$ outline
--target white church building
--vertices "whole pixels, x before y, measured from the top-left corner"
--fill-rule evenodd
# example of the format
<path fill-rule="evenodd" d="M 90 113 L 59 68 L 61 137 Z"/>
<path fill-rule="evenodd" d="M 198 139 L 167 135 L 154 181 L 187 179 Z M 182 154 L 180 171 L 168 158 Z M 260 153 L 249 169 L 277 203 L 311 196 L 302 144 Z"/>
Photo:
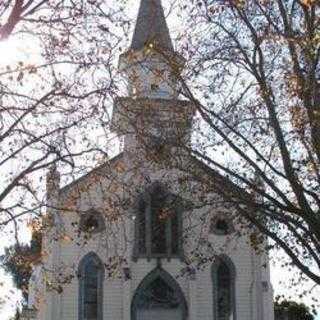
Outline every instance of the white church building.
<path fill-rule="evenodd" d="M 48 214 L 51 227 L 44 237 L 42 247 L 42 263 L 34 267 L 29 287 L 29 308 L 24 313 L 25 319 L 49 320 L 273 320 L 273 292 L 270 280 L 268 257 L 266 253 L 253 247 L 249 237 L 255 231 L 238 229 L 234 206 L 226 204 L 215 191 L 222 186 L 238 192 L 243 192 L 211 168 L 187 152 L 186 146 L 191 143 L 193 121 L 196 111 L 192 102 L 179 99 L 179 75 L 183 71 L 184 59 L 175 52 L 165 18 L 161 0 L 141 0 L 140 7 L 131 46 L 120 58 L 119 68 L 126 78 L 128 86 L 127 96 L 116 99 L 113 111 L 112 128 L 123 140 L 123 152 L 67 186 L 61 187 L 59 172 L 54 168 L 48 173 L 47 182 Z"/>

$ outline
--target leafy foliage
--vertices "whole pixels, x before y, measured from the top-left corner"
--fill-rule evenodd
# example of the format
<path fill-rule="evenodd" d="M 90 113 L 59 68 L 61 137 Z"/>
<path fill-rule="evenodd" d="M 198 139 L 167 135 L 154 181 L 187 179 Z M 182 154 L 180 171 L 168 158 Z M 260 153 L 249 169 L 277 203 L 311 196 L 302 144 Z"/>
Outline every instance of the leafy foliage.
<path fill-rule="evenodd" d="M 0 200 L 2 204 L 0 211 L 0 225 L 1 231 L 9 225 L 16 229 L 15 233 L 17 238 L 19 223 L 13 223 L 27 215 L 39 216 L 43 213 L 44 201 L 43 175 L 47 168 L 59 162 L 68 175 L 69 180 L 90 170 L 94 164 L 107 156 L 104 144 L 102 148 L 96 136 L 105 136 L 108 132 L 109 115 L 108 104 L 112 99 L 117 88 L 117 79 L 113 62 L 119 54 L 121 38 L 116 33 L 123 34 L 127 26 L 126 18 L 122 14 L 121 1 L 115 1 L 116 5 L 105 4 L 101 1 L 82 1 L 72 2 L 60 1 L 17 0 L 0 2 L 0 42 L 3 59 L 0 66 L 0 168 L 3 173 L 0 190 Z M 25 53 L 19 57 L 19 51 Z M 11 49 L 16 44 L 19 48 Z"/>
<path fill-rule="evenodd" d="M 313 320 L 316 314 L 314 310 L 310 311 L 309 307 L 302 303 L 298 303 L 294 301 L 284 300 L 280 302 L 277 298 L 274 305 L 275 313 L 275 319 L 287 319 L 283 316 L 286 314 L 288 315 L 288 320 Z"/>
<path fill-rule="evenodd" d="M 281 0 L 273 1 L 248 0 L 244 1 L 223 0 L 219 1 L 202 0 L 180 7 L 188 12 L 187 28 L 190 32 L 188 39 L 184 38 L 183 50 L 190 67 L 183 81 L 185 97 L 194 102 L 197 108 L 199 122 L 195 134 L 195 144 L 189 149 L 190 153 L 201 159 L 249 195 L 245 196 L 237 188 L 231 189 L 224 184 L 217 186 L 215 190 L 228 202 L 236 206 L 241 219 L 269 237 L 272 246 L 285 252 L 289 258 L 288 266 L 299 267 L 301 279 L 306 277 L 319 284 L 320 249 L 320 200 L 319 196 L 320 184 L 320 92 L 320 43 L 319 39 L 320 25 L 320 9 L 316 1 Z M 208 191 L 213 187 L 205 181 Z"/>
<path fill-rule="evenodd" d="M 19 309 L 17 308 L 14 316 L 9 319 L 12 320 L 20 320 L 21 318 L 21 313 Z"/>
<path fill-rule="evenodd" d="M 179 14 L 186 16 L 185 27 L 180 38 L 180 51 L 187 60 L 188 69 L 180 79 L 183 87 L 181 94 L 196 106 L 200 126 L 195 126 L 193 144 L 180 146 L 213 168 L 236 188 L 229 188 L 229 183 L 214 183 L 213 179 L 203 179 L 199 199 L 213 189 L 221 195 L 227 204 L 236 207 L 241 221 L 267 235 L 276 249 L 281 248 L 290 258 L 289 268 L 293 264 L 301 270 L 301 280 L 307 277 L 320 285 L 320 143 L 320 106 L 319 83 L 320 65 L 319 8 L 317 1 L 283 0 L 213 0 L 181 1 Z M 96 133 L 108 134 L 110 127 L 108 107 L 122 87 L 114 62 L 122 50 L 121 46 L 130 26 L 119 0 L 115 6 L 101 1 L 82 1 L 72 2 L 56 1 L 17 0 L 0 4 L 0 36 L 1 40 L 24 36 L 24 40 L 33 41 L 40 50 L 39 59 L 32 63 L 20 61 L 0 66 L 0 170 L 5 174 L 0 189 L 0 225 L 3 229 L 12 222 L 17 240 L 18 219 L 25 214 L 40 215 L 45 204 L 41 187 L 43 170 L 58 162 L 69 180 L 84 173 L 106 156 L 106 150 L 99 145 Z M 13 274 L 17 287 L 24 287 L 31 271 L 31 262 L 24 265 L 19 261 L 21 257 L 33 259 L 32 247 L 16 245 L 6 249 L 4 265 Z M 161 162 L 169 156 L 171 168 L 175 158 L 161 146 L 156 155 Z M 121 210 L 109 198 L 108 211 L 119 220 Z M 267 243 L 254 235 L 250 240 L 256 248 Z M 179 168 L 191 174 L 190 168 Z M 96 181 L 93 173 L 91 183 Z M 65 235 L 64 240 L 72 241 Z"/>
<path fill-rule="evenodd" d="M 5 253 L 0 257 L 2 266 L 6 272 L 10 274 L 16 287 L 22 291 L 23 296 L 27 301 L 28 293 L 28 286 L 29 280 L 31 276 L 33 264 L 38 263 L 41 259 L 41 233 L 34 233 L 33 237 L 30 244 L 22 244 L 16 243 L 9 247 L 5 248 Z"/>

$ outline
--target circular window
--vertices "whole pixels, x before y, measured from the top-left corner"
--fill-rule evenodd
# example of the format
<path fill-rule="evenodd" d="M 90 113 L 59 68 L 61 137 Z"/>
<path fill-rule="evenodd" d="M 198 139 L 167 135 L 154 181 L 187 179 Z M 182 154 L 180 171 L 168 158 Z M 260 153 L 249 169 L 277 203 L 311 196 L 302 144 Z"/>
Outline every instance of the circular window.
<path fill-rule="evenodd" d="M 218 235 L 227 235 L 233 232 L 233 227 L 231 221 L 223 217 L 217 217 L 212 220 L 210 229 L 211 233 Z"/>
<path fill-rule="evenodd" d="M 105 225 L 104 220 L 100 212 L 94 210 L 90 210 L 81 216 L 80 221 L 80 230 L 84 232 L 91 233 L 97 233 L 102 231 L 105 229 Z"/>

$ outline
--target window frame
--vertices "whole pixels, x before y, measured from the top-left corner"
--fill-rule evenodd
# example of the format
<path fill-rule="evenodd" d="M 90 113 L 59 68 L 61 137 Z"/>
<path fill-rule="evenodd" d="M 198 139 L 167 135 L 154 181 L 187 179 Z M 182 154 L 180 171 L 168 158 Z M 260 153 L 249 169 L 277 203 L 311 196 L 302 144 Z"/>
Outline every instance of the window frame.
<path fill-rule="evenodd" d="M 212 283 L 213 305 L 213 318 L 215 319 L 219 319 L 218 314 L 218 270 L 219 266 L 223 263 L 229 268 L 230 276 L 230 291 L 231 289 L 230 298 L 231 308 L 233 315 L 233 320 L 237 320 L 236 309 L 236 288 L 235 284 L 236 280 L 236 269 L 234 264 L 230 258 L 226 255 L 218 255 L 220 256 L 216 256 L 216 260 L 215 261 L 212 265 L 211 276 L 212 274 Z"/>
<path fill-rule="evenodd" d="M 85 289 L 84 287 L 85 283 L 84 278 L 85 280 L 85 269 L 88 263 L 95 263 L 98 267 L 99 271 L 97 277 L 97 320 L 103 320 L 103 284 L 105 275 L 105 271 L 104 266 L 101 260 L 96 253 L 92 252 L 87 253 L 81 260 L 79 264 L 78 271 L 79 286 L 78 303 L 78 320 L 88 320 L 84 316 L 84 305 Z"/>
<path fill-rule="evenodd" d="M 154 183 L 151 187 L 138 197 L 137 201 L 135 225 L 135 233 L 133 253 L 133 261 L 137 261 L 139 258 L 143 258 L 149 261 L 153 258 L 165 258 L 169 260 L 177 258 L 182 260 L 184 259 L 183 250 L 183 240 L 182 242 L 183 230 L 182 213 L 184 209 L 181 200 L 177 196 L 167 192 L 163 185 L 159 183 Z M 177 253 L 172 253 L 172 222 L 171 218 L 167 220 L 165 229 L 166 229 L 166 253 L 152 253 L 152 239 L 151 235 L 152 229 L 152 209 L 151 196 L 159 186 L 164 194 L 165 201 L 170 202 L 174 202 L 174 211 L 177 216 L 178 230 L 178 244 Z M 145 216 L 145 244 L 146 252 L 141 254 L 139 247 L 140 239 L 140 229 L 139 227 L 141 211 L 139 209 L 139 203 L 144 200 L 145 208 L 144 212 Z"/>
<path fill-rule="evenodd" d="M 91 209 L 85 212 L 86 213 L 81 214 L 79 222 L 79 229 L 82 233 L 83 232 L 91 234 L 95 234 L 100 233 L 105 230 L 105 222 L 103 217 L 101 213 L 98 211 L 94 209 Z M 97 220 L 98 224 L 98 227 L 93 230 L 89 231 L 90 230 L 85 230 L 85 224 L 87 220 L 91 218 L 92 217 L 93 217 Z"/>
<path fill-rule="evenodd" d="M 210 228 L 210 233 L 219 236 L 227 236 L 231 234 L 235 231 L 234 228 L 233 224 L 230 218 L 221 215 L 217 215 L 211 219 Z M 226 233 L 223 231 L 217 228 L 216 225 L 219 220 L 224 220 L 228 227 L 228 229 Z"/>
<path fill-rule="evenodd" d="M 143 294 L 143 291 L 148 288 L 149 285 L 158 278 L 160 278 L 170 287 L 172 288 L 177 295 L 179 299 L 180 304 L 182 308 L 182 316 L 183 320 L 188 320 L 188 307 L 186 299 L 184 294 L 178 282 L 166 271 L 160 267 L 157 267 L 144 277 L 135 291 L 131 304 L 131 320 L 137 320 L 136 314 L 137 312 L 139 300 Z"/>

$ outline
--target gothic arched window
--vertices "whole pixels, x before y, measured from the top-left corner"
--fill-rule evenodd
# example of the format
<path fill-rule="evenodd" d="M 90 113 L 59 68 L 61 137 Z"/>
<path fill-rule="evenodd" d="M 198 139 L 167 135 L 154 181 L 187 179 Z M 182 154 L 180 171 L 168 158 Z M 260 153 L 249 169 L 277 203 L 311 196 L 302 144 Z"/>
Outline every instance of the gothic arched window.
<path fill-rule="evenodd" d="M 132 301 L 131 310 L 131 320 L 140 320 L 156 318 L 157 319 L 168 319 L 183 320 L 187 319 L 187 304 L 183 293 L 179 285 L 173 277 L 161 268 L 157 268 L 150 272 L 143 280 L 137 289 Z"/>
<path fill-rule="evenodd" d="M 182 208 L 178 197 L 168 193 L 161 184 L 154 184 L 144 195 L 139 198 L 136 220 L 136 243 L 135 247 L 134 258 L 143 257 L 149 258 L 156 257 L 165 257 L 170 258 L 177 257 L 181 257 L 182 251 L 182 227 L 181 214 Z"/>
<path fill-rule="evenodd" d="M 230 258 L 223 256 L 219 256 L 214 264 L 212 268 L 213 286 L 214 310 L 214 319 L 221 320 L 236 320 L 235 291 L 235 268 Z"/>
<path fill-rule="evenodd" d="M 89 253 L 82 259 L 79 265 L 79 269 L 78 273 L 79 279 L 79 320 L 102 320 L 103 292 L 104 268 L 102 263 L 98 256 L 94 253 Z"/>

